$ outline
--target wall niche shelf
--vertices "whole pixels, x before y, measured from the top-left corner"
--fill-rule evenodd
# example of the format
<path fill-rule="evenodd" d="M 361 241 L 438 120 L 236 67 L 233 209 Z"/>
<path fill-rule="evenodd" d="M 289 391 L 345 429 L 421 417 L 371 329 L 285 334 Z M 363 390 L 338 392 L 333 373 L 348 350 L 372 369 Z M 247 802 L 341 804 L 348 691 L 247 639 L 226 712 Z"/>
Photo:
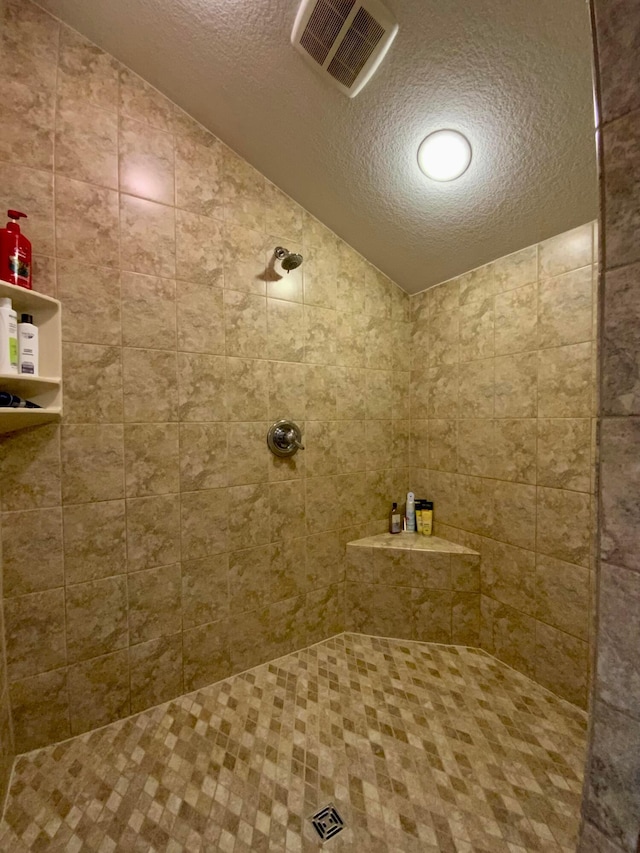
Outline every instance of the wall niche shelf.
<path fill-rule="evenodd" d="M 0 374 L 0 391 L 6 391 L 38 404 L 41 409 L 17 409 L 0 407 L 0 435 L 29 427 L 60 421 L 62 414 L 62 384 L 61 305 L 59 301 L 47 295 L 25 289 L 0 280 L 0 298 L 11 298 L 12 306 L 18 315 L 18 322 L 22 313 L 32 314 L 39 331 L 39 375 Z"/>

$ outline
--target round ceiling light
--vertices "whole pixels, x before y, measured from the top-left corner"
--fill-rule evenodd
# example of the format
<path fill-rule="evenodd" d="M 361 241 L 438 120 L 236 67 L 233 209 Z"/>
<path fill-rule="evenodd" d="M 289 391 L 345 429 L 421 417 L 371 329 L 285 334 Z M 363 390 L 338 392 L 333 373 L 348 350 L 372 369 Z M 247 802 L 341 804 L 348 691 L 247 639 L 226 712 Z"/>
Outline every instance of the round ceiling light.
<path fill-rule="evenodd" d="M 434 132 L 427 136 L 419 146 L 417 158 L 420 169 L 428 177 L 437 181 L 444 182 L 453 180 L 461 176 L 467 169 L 471 161 L 472 151 L 469 141 L 458 131 L 443 129 Z"/>

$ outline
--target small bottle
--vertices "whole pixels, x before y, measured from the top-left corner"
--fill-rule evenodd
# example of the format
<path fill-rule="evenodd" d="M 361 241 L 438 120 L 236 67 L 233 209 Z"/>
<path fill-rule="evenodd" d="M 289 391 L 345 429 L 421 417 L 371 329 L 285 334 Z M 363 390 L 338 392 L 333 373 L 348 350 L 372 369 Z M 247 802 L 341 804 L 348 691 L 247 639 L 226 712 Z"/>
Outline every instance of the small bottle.
<path fill-rule="evenodd" d="M 423 503 L 422 518 L 423 534 L 428 536 L 432 535 L 433 529 L 433 502 L 429 501 L 424 501 Z"/>
<path fill-rule="evenodd" d="M 422 534 L 423 532 L 423 505 L 424 501 L 420 500 L 417 500 L 415 505 L 416 525 L 416 529 L 417 533 Z"/>
<path fill-rule="evenodd" d="M 396 502 L 394 502 L 390 513 L 389 522 L 389 532 L 393 534 L 400 533 L 402 530 L 402 518 Z"/>
<path fill-rule="evenodd" d="M 38 376 L 39 349 L 38 334 L 38 329 L 33 323 L 33 315 L 22 313 L 21 320 L 17 327 L 18 334 L 19 364 L 19 373 Z"/>
<path fill-rule="evenodd" d="M 406 526 L 407 532 L 415 532 L 416 528 L 415 501 L 415 497 L 413 492 L 408 492 L 406 502 Z"/>
<path fill-rule="evenodd" d="M 17 312 L 12 308 L 12 300 L 9 298 L 0 298 L 0 374 L 18 374 Z"/>

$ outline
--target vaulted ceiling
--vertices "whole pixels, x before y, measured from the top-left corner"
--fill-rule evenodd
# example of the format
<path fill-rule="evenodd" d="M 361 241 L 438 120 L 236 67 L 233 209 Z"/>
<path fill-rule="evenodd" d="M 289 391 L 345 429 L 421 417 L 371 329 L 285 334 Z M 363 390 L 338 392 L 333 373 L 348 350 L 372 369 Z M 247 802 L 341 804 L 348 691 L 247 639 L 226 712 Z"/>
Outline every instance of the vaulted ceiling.
<path fill-rule="evenodd" d="M 407 290 L 412 293 L 596 217 L 597 199 L 589 21 L 586 0 L 384 0 L 401 25 L 397 38 L 373 79 L 355 99 L 348 99 L 318 76 L 289 43 L 298 2 L 291 0 L 44 0 L 40 4 L 135 70 L 202 123 Z M 416 150 L 424 136 L 441 127 L 460 129 L 473 144 L 472 167 L 458 181 L 442 184 L 430 181 L 417 169 Z"/>

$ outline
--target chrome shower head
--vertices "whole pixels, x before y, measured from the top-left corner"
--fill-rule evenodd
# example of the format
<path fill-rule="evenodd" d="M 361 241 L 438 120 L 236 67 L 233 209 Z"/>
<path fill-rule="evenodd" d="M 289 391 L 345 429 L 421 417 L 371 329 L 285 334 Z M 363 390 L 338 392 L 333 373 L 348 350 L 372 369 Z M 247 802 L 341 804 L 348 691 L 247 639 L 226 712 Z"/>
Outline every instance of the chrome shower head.
<path fill-rule="evenodd" d="M 282 268 L 288 272 L 297 268 L 302 264 L 304 258 L 300 254 L 291 252 L 283 247 L 275 247 L 274 254 L 275 258 L 281 261 Z"/>

